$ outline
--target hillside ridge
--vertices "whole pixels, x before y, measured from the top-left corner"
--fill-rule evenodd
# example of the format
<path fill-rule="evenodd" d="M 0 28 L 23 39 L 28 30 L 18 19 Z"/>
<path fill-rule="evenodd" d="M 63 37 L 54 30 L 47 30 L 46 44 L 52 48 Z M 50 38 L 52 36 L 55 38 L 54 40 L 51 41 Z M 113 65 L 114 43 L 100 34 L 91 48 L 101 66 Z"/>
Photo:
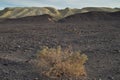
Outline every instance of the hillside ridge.
<path fill-rule="evenodd" d="M 65 22 L 72 23 L 76 23 L 89 21 L 93 20 L 91 21 L 112 21 L 110 20 L 119 21 L 120 19 L 120 11 L 114 12 L 103 12 L 95 11 L 91 11 L 93 12 L 80 13 L 74 14 L 66 17 L 59 20 L 57 21 L 59 22 L 63 22 L 61 23 Z"/>
<path fill-rule="evenodd" d="M 73 10 L 72 8 L 58 9 L 51 7 L 15 7 L 11 8 L 13 7 L 9 8 L 10 7 L 6 8 L 0 11 L 0 18 L 19 18 L 29 16 L 36 16 L 45 14 L 49 14 L 49 15 L 54 17 L 54 19 L 58 19 L 57 20 L 71 15 L 79 13 L 84 13 L 94 11 L 98 11 L 103 12 L 101 11 L 108 12 L 113 12 L 120 11 L 120 8 L 114 8 L 100 7 L 88 7 L 80 9 L 74 8 Z"/>

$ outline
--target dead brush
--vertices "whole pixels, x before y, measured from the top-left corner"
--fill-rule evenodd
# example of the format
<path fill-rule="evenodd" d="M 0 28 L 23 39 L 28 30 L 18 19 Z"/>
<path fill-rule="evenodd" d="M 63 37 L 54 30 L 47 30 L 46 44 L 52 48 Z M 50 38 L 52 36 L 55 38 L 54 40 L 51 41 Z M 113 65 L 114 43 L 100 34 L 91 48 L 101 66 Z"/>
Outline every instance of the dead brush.
<path fill-rule="evenodd" d="M 55 49 L 56 48 L 51 48 L 45 47 L 39 52 L 38 57 L 38 66 L 40 70 L 40 72 L 41 70 L 43 74 L 51 78 L 55 78 L 65 76 L 73 77 L 86 76 L 86 72 L 84 64 L 86 61 L 87 60 L 88 60 L 87 56 L 84 54 L 80 54 L 80 52 L 74 52 L 69 49 L 62 50 L 60 46 L 58 47 Z"/>

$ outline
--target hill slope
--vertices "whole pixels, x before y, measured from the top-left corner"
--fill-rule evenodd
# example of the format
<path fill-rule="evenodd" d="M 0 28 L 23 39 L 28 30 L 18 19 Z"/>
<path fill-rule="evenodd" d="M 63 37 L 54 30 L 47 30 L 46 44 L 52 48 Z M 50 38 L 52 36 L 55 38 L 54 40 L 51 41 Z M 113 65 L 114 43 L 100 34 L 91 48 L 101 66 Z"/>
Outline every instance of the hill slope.
<path fill-rule="evenodd" d="M 38 23 L 42 23 L 42 24 L 54 22 L 53 17 L 47 14 L 43 14 L 45 15 L 33 16 L 29 16 L 20 18 L 8 19 L 2 19 L 0 22 L 3 23 L 15 23 L 13 24 L 18 23 L 26 23 L 30 24 L 33 23 L 31 24 L 35 23 L 33 24 Z"/>
<path fill-rule="evenodd" d="M 80 13 L 72 15 L 71 15 L 60 20 L 57 22 L 63 22 L 76 23 L 90 21 L 111 21 L 109 20 L 115 21 L 119 21 L 120 19 L 120 11 L 116 12 L 103 12 L 95 11 L 91 11 L 93 12 Z"/>
<path fill-rule="evenodd" d="M 4 10 L 0 11 L 0 18 L 17 18 L 29 16 L 35 16 L 39 15 L 48 14 L 52 16 L 56 19 L 60 19 L 64 17 L 66 17 L 70 15 L 72 15 L 78 13 L 82 13 L 94 11 L 98 11 L 113 12 L 120 11 L 120 9 L 118 8 L 113 8 L 99 7 L 88 7 L 80 9 L 75 9 L 67 8 L 59 10 L 51 7 L 16 7 L 14 8 L 5 8 Z"/>

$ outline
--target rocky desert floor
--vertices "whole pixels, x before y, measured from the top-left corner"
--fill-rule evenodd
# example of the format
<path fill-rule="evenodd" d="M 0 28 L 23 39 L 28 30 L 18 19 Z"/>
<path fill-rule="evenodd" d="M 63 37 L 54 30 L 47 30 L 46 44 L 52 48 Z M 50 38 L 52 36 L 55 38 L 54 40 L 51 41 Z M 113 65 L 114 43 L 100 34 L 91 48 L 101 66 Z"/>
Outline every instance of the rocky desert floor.
<path fill-rule="evenodd" d="M 95 21 L 89 20 L 91 21 L 86 21 L 75 23 L 67 23 L 61 22 L 63 23 L 56 22 L 52 22 L 48 23 L 48 22 L 39 23 L 39 21 L 35 23 L 29 22 L 26 23 L 22 22 L 13 21 L 9 22 L 0 22 L 0 80 L 54 80 L 49 78 L 48 78 L 40 74 L 38 69 L 37 68 L 34 64 L 34 62 L 36 58 L 37 53 L 43 46 L 54 47 L 60 46 L 63 48 L 65 48 L 69 46 L 72 46 L 73 50 L 78 50 L 84 53 L 88 56 L 88 60 L 86 64 L 85 63 L 87 73 L 87 77 L 86 80 L 120 80 L 120 22 L 117 20 L 99 21 Z M 59 80 L 69 80 L 67 79 L 62 79 L 62 78 Z M 72 79 L 70 80 L 74 80 L 76 79 Z"/>

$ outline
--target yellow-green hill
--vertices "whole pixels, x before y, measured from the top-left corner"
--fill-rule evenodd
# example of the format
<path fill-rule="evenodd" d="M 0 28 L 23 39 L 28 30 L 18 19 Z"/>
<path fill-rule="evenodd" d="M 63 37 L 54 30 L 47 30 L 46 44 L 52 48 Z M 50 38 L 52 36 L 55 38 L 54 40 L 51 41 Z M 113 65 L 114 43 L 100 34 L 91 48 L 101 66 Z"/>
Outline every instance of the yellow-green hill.
<path fill-rule="evenodd" d="M 93 11 L 100 11 L 111 12 L 120 11 L 120 8 L 114 8 L 100 7 L 88 7 L 80 9 L 75 9 L 67 8 L 59 10 L 52 7 L 17 7 L 13 8 L 5 8 L 5 9 L 0 11 L 0 18 L 17 18 L 29 16 L 35 16 L 39 15 L 48 14 L 52 16 L 56 19 L 60 19 L 64 17 L 66 17 L 70 15 L 72 15 L 78 13 L 83 13 Z"/>

